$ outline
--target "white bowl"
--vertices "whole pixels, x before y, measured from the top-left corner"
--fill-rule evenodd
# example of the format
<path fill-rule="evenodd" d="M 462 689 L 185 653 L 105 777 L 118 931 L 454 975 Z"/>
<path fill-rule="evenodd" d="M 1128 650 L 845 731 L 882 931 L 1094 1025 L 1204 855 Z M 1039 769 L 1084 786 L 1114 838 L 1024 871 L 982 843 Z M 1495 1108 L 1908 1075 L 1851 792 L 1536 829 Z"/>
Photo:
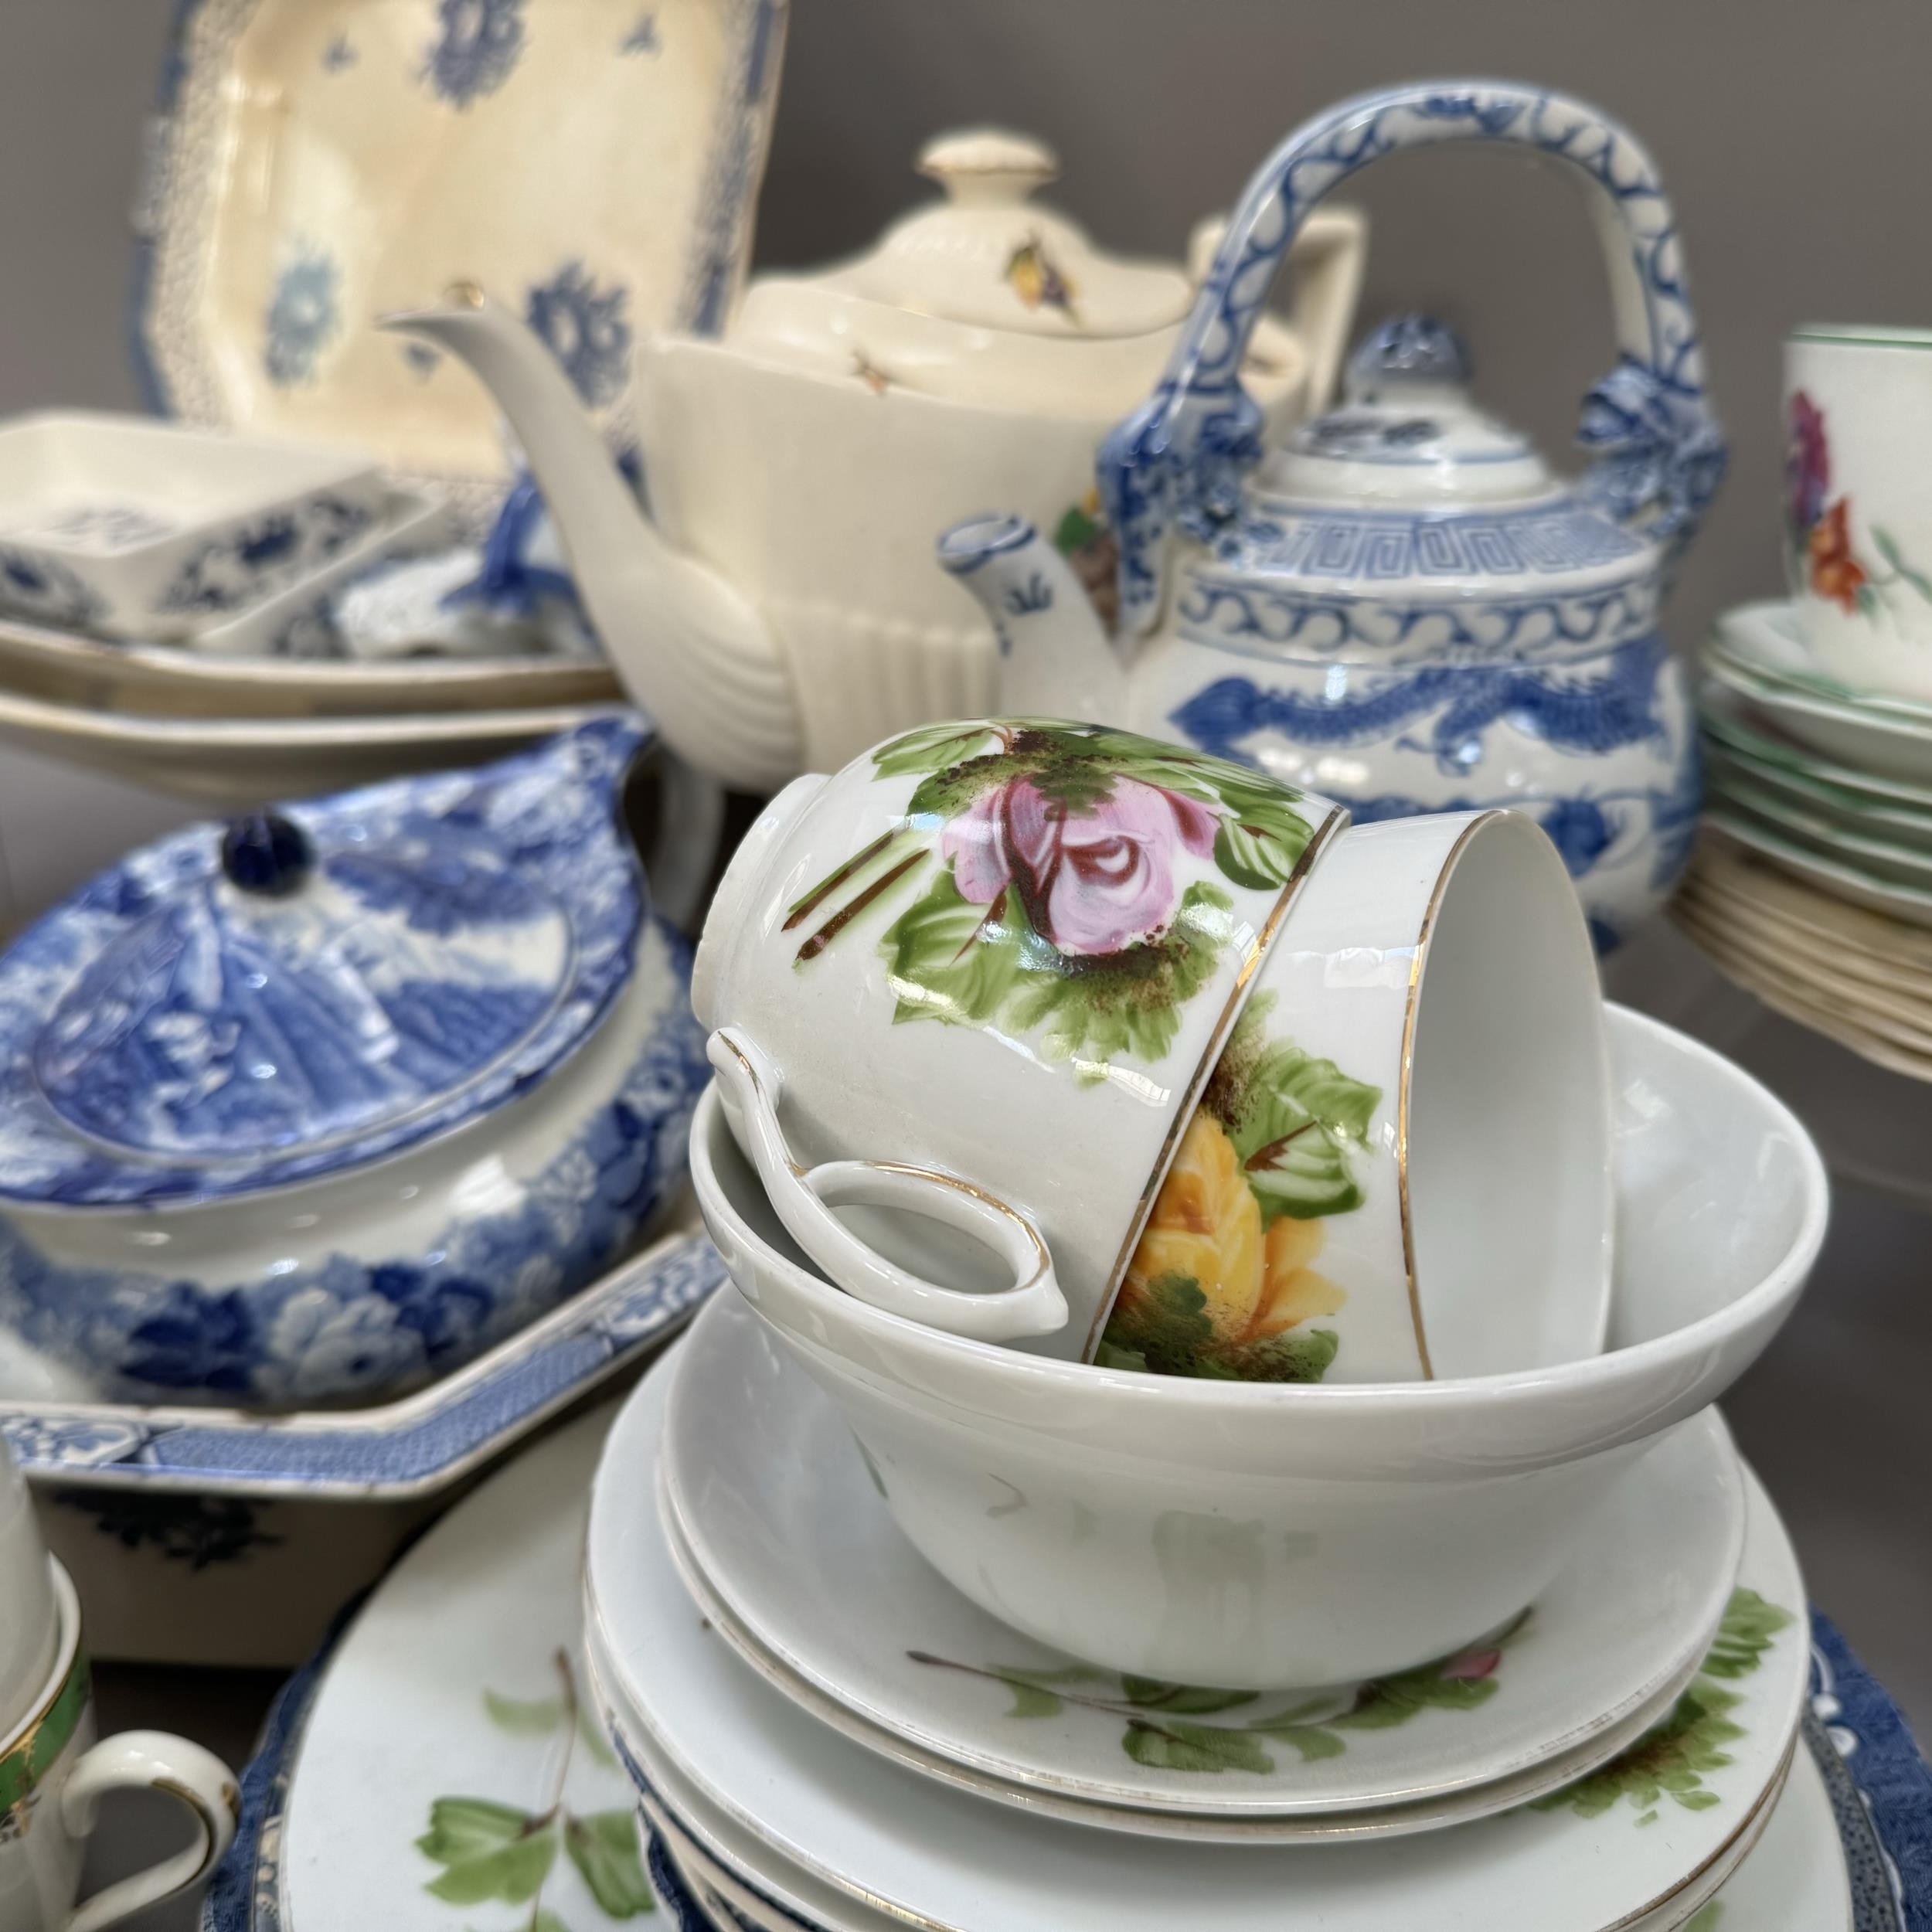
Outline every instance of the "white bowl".
<path fill-rule="evenodd" d="M 1595 1503 L 1660 1432 L 1719 1397 L 1755 1359 L 1791 1310 L 1822 1241 L 1828 1193 L 1822 1164 L 1805 1131 L 1777 1100 L 1721 1056 L 1657 1022 L 1615 1008 L 1609 1012 L 1616 1112 L 1617 1268 L 1609 1352 L 1567 1364 L 1500 1376 L 1393 1385 L 1274 1386 L 1211 1383 L 1107 1371 L 944 1335 L 842 1295 L 799 1261 L 733 1141 L 714 1091 L 701 1102 L 692 1136 L 692 1169 L 706 1223 L 738 1287 L 837 1403 L 873 1464 L 902 1529 L 943 1575 L 993 1614 L 1039 1640 L 1122 1671 L 1238 1689 L 1375 1677 L 1444 1654 L 1502 1624 L 1533 1599 L 1567 1558 Z"/>

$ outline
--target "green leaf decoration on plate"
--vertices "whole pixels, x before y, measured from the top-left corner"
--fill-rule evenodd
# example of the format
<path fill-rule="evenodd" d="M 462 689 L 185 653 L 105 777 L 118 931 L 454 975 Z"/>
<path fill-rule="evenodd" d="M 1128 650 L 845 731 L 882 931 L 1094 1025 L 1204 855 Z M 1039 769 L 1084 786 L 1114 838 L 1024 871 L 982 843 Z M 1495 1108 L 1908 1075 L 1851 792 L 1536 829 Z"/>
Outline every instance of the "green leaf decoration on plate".
<path fill-rule="evenodd" d="M 654 1910 L 655 1901 L 642 1869 L 638 1832 L 634 1817 L 628 1809 L 613 1809 L 582 1817 L 564 1814 L 563 1824 L 565 1850 L 599 1905 L 612 1919 L 624 1920 Z"/>
<path fill-rule="evenodd" d="M 495 1899 L 519 1905 L 533 1899 L 543 1885 L 556 1852 L 556 1840 L 550 1818 L 484 1799 L 457 1797 L 437 1799 L 432 1804 L 430 1829 L 416 1841 L 418 1850 L 446 1869 L 426 1889 L 449 1903 L 468 1905 Z"/>
<path fill-rule="evenodd" d="M 1252 935 L 1259 921 L 1253 909 L 1239 921 L 1230 886 L 1279 894 L 1296 876 L 1313 833 L 1299 794 L 1253 770 L 1108 728 L 1026 719 L 927 727 L 896 739 L 872 754 L 876 777 L 917 779 L 900 822 L 815 883 L 789 906 L 784 930 L 802 971 L 854 927 L 894 914 L 879 940 L 896 999 L 894 1020 L 989 1027 L 1037 1040 L 1046 1057 L 1073 1063 L 1080 1078 L 1099 1079 L 1121 1055 L 1157 1063 L 1172 1049 L 1182 1010 L 1209 983 L 1237 931 Z"/>
<path fill-rule="evenodd" d="M 927 1667 L 954 1671 L 1004 1686 L 1014 1697 L 1008 1716 L 1030 1719 L 1056 1716 L 1071 1707 L 1124 1721 L 1121 1747 L 1134 1760 L 1151 1767 L 1203 1775 L 1237 1771 L 1267 1776 L 1277 1767 L 1269 1744 L 1288 1746 L 1304 1762 L 1341 1755 L 1347 1750 L 1347 1730 L 1398 1726 L 1430 1708 L 1459 1713 L 1475 1709 L 1495 1693 L 1495 1673 L 1506 1648 L 1527 1624 L 1528 1612 L 1496 1638 L 1453 1657 L 1342 1692 L 1306 1699 L 1230 1723 L 1208 1723 L 1201 1719 L 1269 1702 L 1261 1693 L 1179 1684 L 1131 1675 L 1117 1675 L 1086 1665 L 1041 1668 L 973 1666 L 921 1651 L 908 1651 L 909 1661 Z"/>
<path fill-rule="evenodd" d="M 1733 1592 L 1720 1625 L 1719 1631 L 1701 1668 L 1703 1675 L 1730 1680 L 1756 1671 L 1764 1653 L 1772 1646 L 1777 1635 L 1793 1623 L 1792 1614 L 1767 1602 L 1754 1590 L 1741 1587 Z"/>
<path fill-rule="evenodd" d="M 563 1718 L 566 1707 L 563 1698 L 556 1696 L 534 1700 L 517 1700 L 487 1690 L 483 1699 L 487 1713 L 498 1728 L 515 1735 L 546 1735 L 554 1730 Z"/>
<path fill-rule="evenodd" d="M 416 1849 L 443 1869 L 423 1889 L 452 1905 L 472 1906 L 494 1900 L 532 1909 L 514 1932 L 580 1932 L 543 1899 L 561 1848 L 604 1918 L 621 1921 L 655 1910 L 656 1900 L 644 1870 L 635 1818 L 628 1808 L 578 1815 L 563 1802 L 566 1780 L 575 1750 L 581 1743 L 599 1763 L 614 1767 L 616 1760 L 583 1707 L 569 1658 L 560 1650 L 553 1660 L 561 1689 L 555 1696 L 519 1699 L 486 1689 L 481 1699 L 490 1722 L 510 1736 L 562 1738 L 561 1747 L 552 1746 L 547 1767 L 547 1796 L 537 1810 L 469 1795 L 440 1798 L 432 1801 L 428 1830 L 415 1839 Z"/>
<path fill-rule="evenodd" d="M 1712 1808 L 1723 1800 L 1705 1781 L 1706 1775 L 1734 1761 L 1724 1747 L 1747 1733 L 1730 1715 L 1743 1699 L 1723 1684 L 1754 1673 L 1777 1636 L 1795 1621 L 1791 1613 L 1769 1603 L 1753 1589 L 1735 1589 L 1699 1675 L 1663 1721 L 1616 1759 L 1575 1784 L 1532 1801 L 1535 1810 L 1569 1809 L 1581 1818 L 1601 1816 L 1626 1798 L 1640 1815 L 1667 1801 L 1690 1811 Z"/>

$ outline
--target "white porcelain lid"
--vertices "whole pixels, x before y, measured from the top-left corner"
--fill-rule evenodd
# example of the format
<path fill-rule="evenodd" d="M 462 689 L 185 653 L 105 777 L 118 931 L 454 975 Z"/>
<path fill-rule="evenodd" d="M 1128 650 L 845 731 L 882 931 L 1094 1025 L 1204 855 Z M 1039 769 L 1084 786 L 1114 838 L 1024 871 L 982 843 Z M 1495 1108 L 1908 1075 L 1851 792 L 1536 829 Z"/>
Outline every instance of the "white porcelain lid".
<path fill-rule="evenodd" d="M 131 855 L 32 927 L 0 961 L 0 1196 L 47 1206 L 112 1206 L 223 1196 L 338 1172 L 471 1120 L 529 1087 L 580 1045 L 629 975 L 642 904 L 634 857 L 614 815 L 616 788 L 642 736 L 636 720 L 600 722 L 480 772 L 400 780 L 217 827 L 199 824 Z"/>
<path fill-rule="evenodd" d="M 1311 503 L 1367 503 L 1426 507 L 1530 501 L 1547 496 L 1560 486 L 1526 437 L 1476 406 L 1469 393 L 1470 367 L 1466 350 L 1452 329 L 1429 317 L 1404 315 L 1383 322 L 1350 359 L 1342 406 L 1297 428 L 1266 464 L 1257 484 L 1262 494 Z"/>
<path fill-rule="evenodd" d="M 1028 198 L 1059 172 L 1053 150 L 1030 137 L 989 128 L 944 134 L 926 145 L 917 160 L 919 172 L 940 184 L 945 195 L 894 223 L 868 255 L 812 279 L 827 288 L 963 325 L 1063 338 L 1145 335 L 1176 324 L 1188 311 L 1194 291 L 1179 268 L 1111 257 L 1098 250 L 1078 226 Z"/>

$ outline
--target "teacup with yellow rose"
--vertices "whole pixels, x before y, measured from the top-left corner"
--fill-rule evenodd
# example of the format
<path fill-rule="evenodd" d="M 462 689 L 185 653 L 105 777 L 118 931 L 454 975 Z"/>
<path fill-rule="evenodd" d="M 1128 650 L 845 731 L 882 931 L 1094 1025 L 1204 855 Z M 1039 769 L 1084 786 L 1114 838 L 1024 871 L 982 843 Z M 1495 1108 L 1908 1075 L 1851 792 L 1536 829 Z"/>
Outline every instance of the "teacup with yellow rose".
<path fill-rule="evenodd" d="M 1560 859 L 1532 821 L 1495 812 L 1349 828 L 1344 811 L 1250 769 L 1105 727 L 995 719 L 936 725 L 887 742 L 833 776 L 795 781 L 753 827 L 722 883 L 697 954 L 692 992 L 732 1129 L 791 1236 L 836 1285 L 889 1312 L 974 1338 L 1155 1372 L 1272 1381 L 1386 1380 L 1518 1367 L 1589 1353 L 1600 1345 L 1609 1284 L 1608 1083 L 1601 1012 L 1587 937 Z"/>

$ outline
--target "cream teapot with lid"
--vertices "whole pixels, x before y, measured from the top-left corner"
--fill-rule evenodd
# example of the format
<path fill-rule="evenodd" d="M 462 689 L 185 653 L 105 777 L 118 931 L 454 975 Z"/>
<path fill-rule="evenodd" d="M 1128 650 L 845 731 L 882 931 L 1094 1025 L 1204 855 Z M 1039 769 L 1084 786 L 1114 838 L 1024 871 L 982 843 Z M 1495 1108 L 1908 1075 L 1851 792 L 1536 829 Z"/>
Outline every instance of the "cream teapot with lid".
<path fill-rule="evenodd" d="M 661 336 L 640 344 L 633 386 L 651 512 L 642 516 L 546 350 L 515 318 L 470 287 L 437 310 L 390 319 L 468 360 L 502 406 L 556 519 L 588 608 L 626 685 L 686 760 L 746 790 L 772 791 L 803 768 L 831 769 L 897 729 L 990 709 L 995 680 L 992 629 L 971 599 L 930 567 L 933 530 L 990 504 L 1013 504 L 1043 527 L 1104 602 L 1111 599 L 1113 555 L 1093 498 L 1093 453 L 1104 434 L 1156 378 L 1179 338 L 1194 286 L 1180 267 L 1105 256 L 1073 225 L 1027 198 L 1056 171 L 1051 151 L 1026 137 L 981 129 L 930 143 L 919 165 L 945 192 L 889 229 L 872 253 L 818 274 L 766 276 L 753 284 L 721 341 Z M 1290 323 L 1260 318 L 1244 369 L 1263 418 L 1282 428 L 1325 395 L 1349 328 L 1366 240 L 1361 216 L 1336 209 L 1300 244 Z"/>
<path fill-rule="evenodd" d="M 1099 489 L 1117 538 L 1117 627 L 1111 637 L 1053 549 L 1022 515 L 982 518 L 945 533 L 940 562 L 978 595 L 1000 628 L 1005 675 L 998 702 L 1009 714 L 1086 717 L 1187 743 L 1338 800 L 1359 820 L 1519 804 L 1535 813 L 1563 854 L 1602 947 L 1662 901 L 1689 852 L 1699 798 L 1696 736 L 1682 673 L 1658 629 L 1662 595 L 1723 469 L 1724 444 L 1707 397 L 1672 215 L 1648 157 L 1628 132 L 1580 102 L 1514 83 L 1434 81 L 1345 102 L 1291 134 L 1252 180 L 1153 393 L 1109 436 L 1097 464 Z M 1579 170 L 1588 185 L 1610 271 L 1619 352 L 1617 366 L 1584 400 L 1579 438 L 1594 461 L 1574 484 L 1555 477 L 1526 440 L 1471 400 L 1468 358 L 1452 332 L 1422 317 L 1399 318 L 1374 334 L 1352 364 L 1345 404 L 1271 446 L 1241 359 L 1270 281 L 1317 199 L 1380 155 L 1451 141 L 1512 143 Z"/>

